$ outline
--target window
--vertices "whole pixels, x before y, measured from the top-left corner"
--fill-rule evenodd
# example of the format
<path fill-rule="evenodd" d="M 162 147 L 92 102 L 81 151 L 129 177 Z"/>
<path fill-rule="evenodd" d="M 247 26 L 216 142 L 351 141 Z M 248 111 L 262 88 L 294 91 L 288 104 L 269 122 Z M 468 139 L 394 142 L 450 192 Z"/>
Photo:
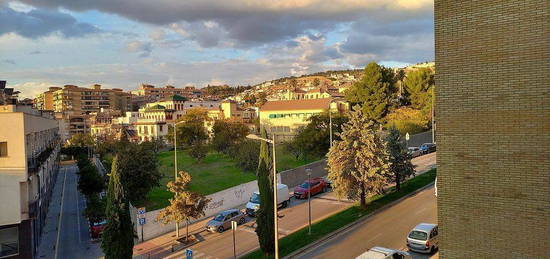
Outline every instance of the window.
<path fill-rule="evenodd" d="M 163 125 L 159 125 L 159 131 L 162 132 L 163 130 Z"/>
<path fill-rule="evenodd" d="M 0 157 L 7 157 L 8 155 L 7 142 L 0 142 Z"/>
<path fill-rule="evenodd" d="M 18 231 L 18 227 L 10 227 L 8 228 L 0 229 L 0 257 L 16 255 L 19 253 L 19 245 L 18 241 L 19 237 Z"/>

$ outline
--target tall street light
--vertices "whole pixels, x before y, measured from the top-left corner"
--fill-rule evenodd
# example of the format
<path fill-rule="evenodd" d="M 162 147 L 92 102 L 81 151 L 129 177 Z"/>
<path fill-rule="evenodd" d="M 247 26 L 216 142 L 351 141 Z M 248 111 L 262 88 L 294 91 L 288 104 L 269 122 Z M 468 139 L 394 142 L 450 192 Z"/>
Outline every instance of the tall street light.
<path fill-rule="evenodd" d="M 176 181 L 178 177 L 177 154 L 177 137 L 176 139 L 177 133 L 177 125 L 182 123 L 185 121 L 179 121 L 181 122 L 174 123 L 174 166 L 174 181 Z M 176 219 L 175 225 L 176 231 L 176 237 L 179 238 L 179 223 Z"/>
<path fill-rule="evenodd" d="M 308 234 L 311 235 L 311 171 L 313 171 L 309 168 L 306 168 L 305 170 L 307 174 L 308 178 L 308 221 L 309 223 Z"/>
<path fill-rule="evenodd" d="M 330 100 L 328 108 L 329 118 L 329 134 L 330 148 L 332 148 L 333 144 L 333 133 L 332 116 L 332 112 L 331 107 L 332 103 L 336 103 L 337 107 L 336 107 L 338 111 L 338 103 L 334 102 L 336 101 L 331 99 L 331 102 Z"/>
<path fill-rule="evenodd" d="M 279 259 L 278 238 L 278 219 L 277 186 L 278 183 L 277 178 L 275 149 L 275 134 L 272 134 L 272 139 L 269 139 L 263 138 L 253 134 L 248 134 L 250 135 L 245 136 L 250 139 L 264 141 L 268 143 L 272 144 L 273 152 L 272 150 L 273 156 L 272 154 L 273 162 L 273 177 L 274 209 L 274 229 L 275 229 L 274 233 L 275 255 L 275 259 Z"/>

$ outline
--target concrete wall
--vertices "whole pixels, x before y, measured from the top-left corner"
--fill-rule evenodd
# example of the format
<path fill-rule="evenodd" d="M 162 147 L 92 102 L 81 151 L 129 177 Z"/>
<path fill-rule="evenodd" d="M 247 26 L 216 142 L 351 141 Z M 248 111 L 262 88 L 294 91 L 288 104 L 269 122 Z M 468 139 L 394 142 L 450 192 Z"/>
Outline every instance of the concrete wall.
<path fill-rule="evenodd" d="M 281 181 L 282 183 L 288 185 L 292 192 L 293 187 L 297 186 L 302 183 L 308 178 L 305 171 L 307 167 L 311 169 L 311 178 L 318 177 L 322 177 L 327 175 L 326 164 L 326 160 L 321 160 L 309 164 L 292 169 L 284 171 L 280 173 Z"/>
<path fill-rule="evenodd" d="M 549 258 L 550 254 L 550 149 L 550 88 L 549 84 L 550 66 L 550 2 L 530 0 L 491 0 L 477 1 L 435 0 L 436 95 L 438 185 L 438 212 L 441 258 Z"/>

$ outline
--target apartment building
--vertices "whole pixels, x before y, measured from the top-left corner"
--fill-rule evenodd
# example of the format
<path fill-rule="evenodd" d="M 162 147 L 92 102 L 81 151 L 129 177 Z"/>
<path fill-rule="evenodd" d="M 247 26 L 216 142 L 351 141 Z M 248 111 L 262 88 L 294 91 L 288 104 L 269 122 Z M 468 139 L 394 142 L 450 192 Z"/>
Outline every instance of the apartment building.
<path fill-rule="evenodd" d="M 198 98 L 202 97 L 202 91 L 192 86 L 188 86 L 183 88 L 177 88 L 173 86 L 169 85 L 164 87 L 156 88 L 155 86 L 146 84 L 141 84 L 138 90 L 131 91 L 131 93 L 137 96 L 144 96 L 151 97 L 151 99 L 157 101 L 177 95 L 183 96 L 190 99 L 193 98 Z"/>
<path fill-rule="evenodd" d="M 81 133 L 83 134 L 90 133 L 90 114 L 77 113 L 72 111 L 66 111 L 64 112 L 57 112 L 54 114 L 55 118 L 59 121 L 59 133 L 62 141 L 64 142 L 71 138 L 74 134 Z"/>
<path fill-rule="evenodd" d="M 550 74 L 550 6 L 548 1 L 526 0 L 522 1 L 502 0 L 468 1 L 446 0 L 435 0 L 435 9 L 436 107 L 438 118 L 436 136 L 438 141 L 437 154 L 438 214 L 441 258 L 550 258 L 550 148 L 550 90 L 548 78 Z"/>
<path fill-rule="evenodd" d="M 247 108 L 243 108 L 239 106 L 237 102 L 228 100 L 221 102 L 220 106 L 220 110 L 222 114 L 223 119 L 232 120 L 244 123 L 252 123 L 257 117 L 257 109 L 252 107 Z"/>
<path fill-rule="evenodd" d="M 0 212 L 0 258 L 33 258 L 37 249 L 45 220 L 52 190 L 57 175 L 59 162 L 58 157 L 60 142 L 58 123 L 51 114 L 33 109 L 26 105 L 9 104 L 0 106 L 0 125 L 10 125 L 0 127 Z"/>
<path fill-rule="evenodd" d="M 320 114 L 329 110 L 329 106 L 332 112 L 343 112 L 349 109 L 349 106 L 346 102 L 329 98 L 322 99 L 293 100 L 275 101 L 268 101 L 260 108 L 259 112 L 260 124 L 265 127 L 270 134 L 275 134 L 281 140 L 290 140 L 295 136 L 299 128 L 308 124 L 308 120 L 311 116 Z"/>
<path fill-rule="evenodd" d="M 100 85 L 96 84 L 90 88 L 80 87 L 72 85 L 66 85 L 62 88 L 53 92 L 53 107 L 56 112 L 72 111 L 76 113 L 87 113 L 100 111 L 101 108 L 114 110 L 127 111 L 131 111 L 131 94 L 116 88 L 114 89 L 102 89 Z"/>
<path fill-rule="evenodd" d="M 34 107 L 39 110 L 44 110 L 53 111 L 54 109 L 54 104 L 53 100 L 54 100 L 53 96 L 55 91 L 61 90 L 63 88 L 57 87 L 49 87 L 48 91 L 42 93 L 37 96 L 34 100 Z"/>

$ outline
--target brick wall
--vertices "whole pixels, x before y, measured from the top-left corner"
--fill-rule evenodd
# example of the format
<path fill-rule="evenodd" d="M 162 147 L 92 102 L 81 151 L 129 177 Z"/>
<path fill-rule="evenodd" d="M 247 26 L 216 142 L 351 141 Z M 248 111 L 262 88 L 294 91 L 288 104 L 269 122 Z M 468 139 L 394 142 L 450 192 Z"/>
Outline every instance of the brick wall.
<path fill-rule="evenodd" d="M 550 1 L 520 0 L 482 0 L 473 1 L 451 0 L 435 0 L 436 96 L 436 113 L 438 117 L 438 215 L 441 237 L 441 258 L 550 258 Z"/>

